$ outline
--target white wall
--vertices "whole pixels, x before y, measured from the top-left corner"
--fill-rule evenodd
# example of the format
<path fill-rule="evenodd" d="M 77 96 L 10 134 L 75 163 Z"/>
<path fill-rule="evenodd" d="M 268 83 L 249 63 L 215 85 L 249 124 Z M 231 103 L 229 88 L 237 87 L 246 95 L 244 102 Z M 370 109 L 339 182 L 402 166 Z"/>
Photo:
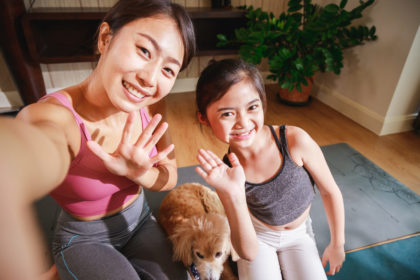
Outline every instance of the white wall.
<path fill-rule="evenodd" d="M 364 11 L 364 16 L 359 22 L 360 24 L 375 25 L 377 29 L 378 40 L 345 51 L 344 67 L 341 74 L 337 76 L 331 73 L 321 74 L 316 77 L 316 83 L 317 89 L 314 95 L 319 99 L 365 127 L 379 135 L 404 131 L 411 129 L 411 124 L 417 112 L 415 111 L 418 105 L 420 92 L 415 90 L 406 91 L 407 88 L 415 88 L 416 85 L 401 85 L 397 93 L 397 86 L 401 78 L 412 83 L 419 80 L 420 72 L 418 67 L 409 67 L 411 79 L 405 79 L 401 72 L 405 64 L 411 65 L 410 60 L 416 58 L 412 56 L 407 60 L 408 54 L 412 46 L 414 38 L 420 24 L 420 1 L 414 0 L 395 1 L 391 0 L 377 0 L 373 5 Z M 348 3 L 354 4 L 355 0 Z"/>
<path fill-rule="evenodd" d="M 410 130 L 412 129 L 412 123 L 418 112 L 420 104 L 420 26 L 419 26 L 413 43 L 404 66 L 393 96 L 385 118 L 381 133 L 381 135 Z"/>

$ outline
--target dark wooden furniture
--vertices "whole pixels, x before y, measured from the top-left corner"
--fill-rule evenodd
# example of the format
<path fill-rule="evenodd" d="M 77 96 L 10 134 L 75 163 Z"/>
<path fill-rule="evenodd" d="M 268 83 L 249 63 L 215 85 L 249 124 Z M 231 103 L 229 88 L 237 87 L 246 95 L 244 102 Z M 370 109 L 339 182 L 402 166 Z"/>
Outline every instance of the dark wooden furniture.
<path fill-rule="evenodd" d="M 25 104 L 33 103 L 45 94 L 45 88 L 39 63 L 59 63 L 93 61 L 97 59 L 95 52 L 96 31 L 106 12 L 107 8 L 39 8 L 26 11 L 22 0 L 11 1 L 5 0 L 0 0 L 1 33 L 7 36 L 2 36 L 1 43 L 6 61 L 16 82 L 18 89 Z M 222 48 L 216 47 L 217 39 L 215 34 L 222 33 L 229 35 L 234 34 L 234 29 L 245 25 L 244 10 L 231 9 L 187 8 L 193 21 L 196 32 L 198 55 L 212 55 L 229 54 L 237 52 L 236 47 Z"/>

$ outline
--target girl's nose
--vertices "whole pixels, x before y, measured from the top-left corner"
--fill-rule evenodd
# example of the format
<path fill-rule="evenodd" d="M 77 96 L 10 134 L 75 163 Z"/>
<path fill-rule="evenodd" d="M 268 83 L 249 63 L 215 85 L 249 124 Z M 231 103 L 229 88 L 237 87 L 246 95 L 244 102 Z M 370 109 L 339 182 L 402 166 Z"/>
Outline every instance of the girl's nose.
<path fill-rule="evenodd" d="M 248 116 L 247 118 L 246 114 L 237 114 L 236 123 L 235 125 L 238 127 L 242 128 L 246 127 L 248 120 Z"/>

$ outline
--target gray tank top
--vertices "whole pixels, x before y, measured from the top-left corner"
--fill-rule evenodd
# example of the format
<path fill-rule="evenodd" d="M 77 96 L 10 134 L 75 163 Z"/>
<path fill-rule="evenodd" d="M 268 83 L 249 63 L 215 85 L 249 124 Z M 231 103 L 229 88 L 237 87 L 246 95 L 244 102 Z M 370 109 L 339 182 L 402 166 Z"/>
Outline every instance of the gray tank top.
<path fill-rule="evenodd" d="M 290 157 L 285 133 L 286 125 L 280 127 L 280 142 L 272 126 L 269 125 L 271 131 L 283 158 L 282 164 L 278 172 L 269 180 L 265 182 L 257 184 L 246 182 L 245 184 L 247 205 L 250 211 L 256 218 L 269 225 L 277 226 L 286 224 L 292 222 L 297 218 L 305 211 L 312 201 L 314 197 L 314 186 L 312 178 L 305 168 L 298 166 Z M 226 155 L 223 160 L 230 165 Z"/>

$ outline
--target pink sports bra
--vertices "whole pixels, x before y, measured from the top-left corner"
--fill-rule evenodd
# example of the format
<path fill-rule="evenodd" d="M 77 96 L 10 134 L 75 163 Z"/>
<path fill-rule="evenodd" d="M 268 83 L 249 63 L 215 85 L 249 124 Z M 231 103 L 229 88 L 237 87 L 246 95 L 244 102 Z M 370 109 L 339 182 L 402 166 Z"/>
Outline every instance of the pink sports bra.
<path fill-rule="evenodd" d="M 50 194 L 64 210 L 75 216 L 86 217 L 103 214 L 119 208 L 125 203 L 131 199 L 138 193 L 139 186 L 125 177 L 112 174 L 107 170 L 102 161 L 88 149 L 86 142 L 92 139 L 81 118 L 71 105 L 68 99 L 62 93 L 56 92 L 45 96 L 40 100 L 51 97 L 56 98 L 59 102 L 72 111 L 76 121 L 80 127 L 81 135 L 81 144 L 79 152 L 72 161 L 66 179 L 57 187 Z M 140 111 L 143 130 L 151 120 L 143 107 Z M 155 146 L 149 156 L 153 156 L 158 153 Z"/>

